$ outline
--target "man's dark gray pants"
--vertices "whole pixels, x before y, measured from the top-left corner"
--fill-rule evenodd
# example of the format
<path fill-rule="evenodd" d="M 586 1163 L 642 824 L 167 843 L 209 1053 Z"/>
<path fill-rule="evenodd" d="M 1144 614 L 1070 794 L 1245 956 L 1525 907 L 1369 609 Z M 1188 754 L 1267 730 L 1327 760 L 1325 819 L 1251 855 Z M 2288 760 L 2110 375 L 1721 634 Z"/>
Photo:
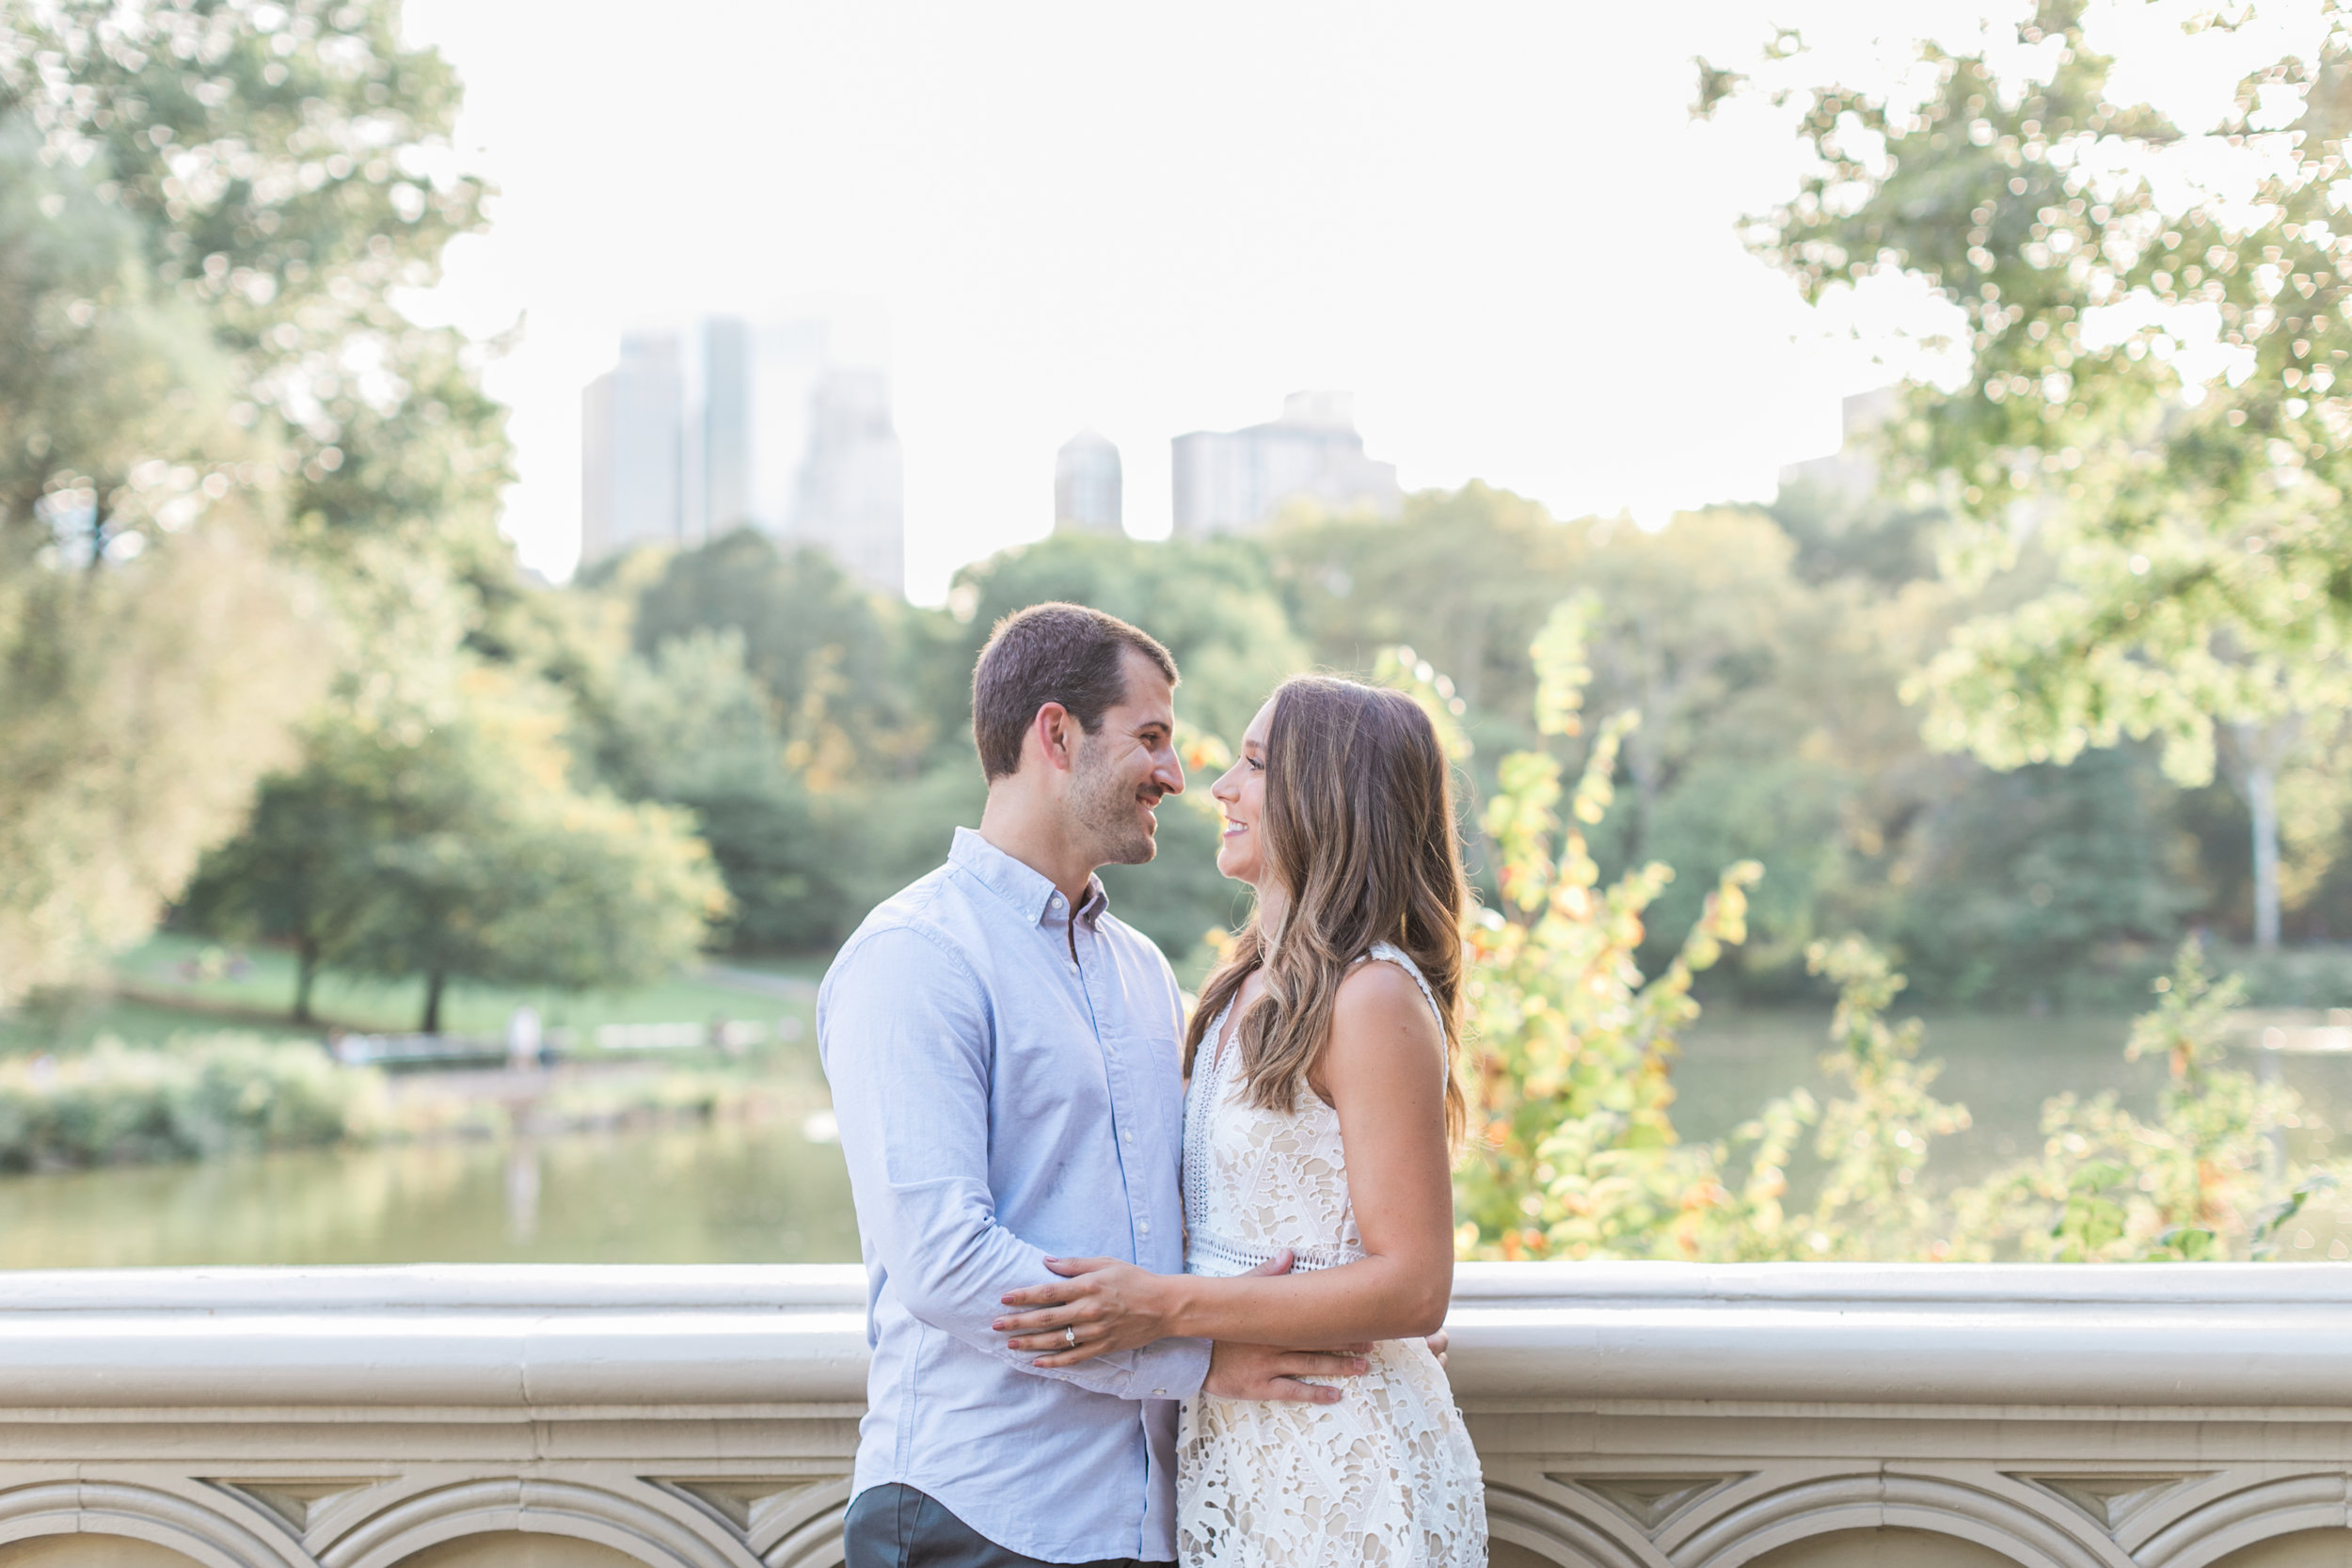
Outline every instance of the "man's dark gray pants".
<path fill-rule="evenodd" d="M 1056 1568 L 986 1540 L 932 1497 L 902 1483 L 884 1483 L 861 1492 L 848 1510 L 845 1531 L 846 1568 Z M 1164 1568 L 1133 1559 L 1109 1559 L 1074 1566 L 1078 1568 Z"/>

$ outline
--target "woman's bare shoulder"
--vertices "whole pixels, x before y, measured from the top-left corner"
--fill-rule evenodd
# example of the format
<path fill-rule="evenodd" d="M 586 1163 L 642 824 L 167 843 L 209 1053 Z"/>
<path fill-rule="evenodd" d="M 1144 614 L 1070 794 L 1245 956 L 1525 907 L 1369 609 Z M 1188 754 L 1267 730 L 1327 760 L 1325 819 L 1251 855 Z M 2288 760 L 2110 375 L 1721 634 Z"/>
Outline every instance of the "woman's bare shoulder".
<path fill-rule="evenodd" d="M 1334 1044 L 1343 1038 L 1365 1038 L 1375 1042 L 1385 1040 L 1442 1048 L 1440 1031 L 1429 1003 L 1416 978 L 1396 963 L 1375 959 L 1356 964 L 1341 982 L 1334 1006 Z"/>

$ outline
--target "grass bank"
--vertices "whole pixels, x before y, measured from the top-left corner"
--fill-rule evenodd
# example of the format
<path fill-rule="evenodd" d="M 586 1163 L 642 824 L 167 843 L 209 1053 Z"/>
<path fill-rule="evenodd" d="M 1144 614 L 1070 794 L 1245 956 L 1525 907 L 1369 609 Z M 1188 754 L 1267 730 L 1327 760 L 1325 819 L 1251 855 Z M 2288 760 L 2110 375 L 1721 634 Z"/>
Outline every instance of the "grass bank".
<path fill-rule="evenodd" d="M 313 991 L 317 1023 L 297 1025 L 290 1016 L 296 970 L 291 954 L 265 947 L 233 950 L 167 933 L 119 956 L 105 984 L 47 993 L 0 1019 L 0 1053 L 78 1053 L 102 1037 L 158 1047 L 177 1035 L 230 1029 L 264 1039 L 315 1039 L 329 1027 L 357 1033 L 401 1033 L 414 1028 L 422 1008 L 422 982 L 387 983 L 328 971 Z M 444 1026 L 450 1033 L 497 1035 L 517 1006 L 532 1006 L 546 1025 L 589 1031 L 607 1023 L 706 1022 L 713 1019 L 794 1021 L 805 1039 L 813 1023 L 811 990 L 825 960 L 728 960 L 725 965 L 628 990 L 570 993 L 541 989 L 472 987 L 453 990 L 444 1005 Z"/>

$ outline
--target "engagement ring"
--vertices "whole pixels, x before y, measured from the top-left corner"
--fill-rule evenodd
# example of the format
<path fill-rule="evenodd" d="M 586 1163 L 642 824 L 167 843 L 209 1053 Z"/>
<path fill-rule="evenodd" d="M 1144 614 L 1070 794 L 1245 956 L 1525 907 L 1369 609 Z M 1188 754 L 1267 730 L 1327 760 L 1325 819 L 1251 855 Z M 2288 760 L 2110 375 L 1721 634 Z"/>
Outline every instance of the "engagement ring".
<path fill-rule="evenodd" d="M 1077 1348 L 1078 1340 L 1074 1324 L 1065 1326 L 1064 1335 L 1066 1345 L 1072 1349 Z"/>

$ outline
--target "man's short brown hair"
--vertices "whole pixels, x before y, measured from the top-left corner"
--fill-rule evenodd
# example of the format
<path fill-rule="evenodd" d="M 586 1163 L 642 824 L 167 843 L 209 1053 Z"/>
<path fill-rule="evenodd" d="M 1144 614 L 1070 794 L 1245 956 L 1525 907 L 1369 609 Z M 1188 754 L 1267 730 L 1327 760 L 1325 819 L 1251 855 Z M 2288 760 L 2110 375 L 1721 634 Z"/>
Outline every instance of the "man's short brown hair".
<path fill-rule="evenodd" d="M 1180 679 L 1175 662 L 1164 645 L 1138 628 L 1104 612 L 1076 604 L 1051 602 L 1029 607 L 999 620 L 978 658 L 973 677 L 973 730 L 986 778 L 991 782 L 1018 773 L 1025 733 L 1043 705 L 1057 703 L 1077 719 L 1088 735 L 1098 733 L 1106 711 L 1125 699 L 1124 651 L 1131 648 L 1147 657 L 1172 686 Z"/>

